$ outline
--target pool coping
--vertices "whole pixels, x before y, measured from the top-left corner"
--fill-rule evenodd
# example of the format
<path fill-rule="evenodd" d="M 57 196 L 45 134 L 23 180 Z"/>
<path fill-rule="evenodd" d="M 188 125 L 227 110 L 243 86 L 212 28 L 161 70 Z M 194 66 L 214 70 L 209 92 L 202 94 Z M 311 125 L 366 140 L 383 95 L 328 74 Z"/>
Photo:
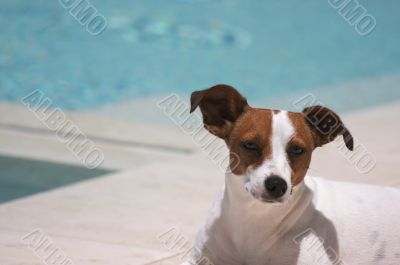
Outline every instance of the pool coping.
<path fill-rule="evenodd" d="M 109 169 L 124 169 L 137 166 L 157 159 L 161 160 L 170 158 L 181 157 L 196 152 L 196 148 L 189 137 L 185 137 L 179 128 L 173 124 L 167 125 L 147 124 L 136 122 L 127 122 L 115 119 L 115 120 L 88 113 L 63 111 L 67 120 L 72 122 L 81 131 L 83 136 L 90 140 L 106 154 L 106 158 L 100 166 Z M 81 164 L 80 160 L 56 137 L 56 131 L 48 128 L 45 123 L 26 107 L 21 104 L 17 104 L 0 101 L 0 112 L 9 114 L 0 116 L 0 151 L 3 155 L 18 156 L 33 159 L 75 164 Z"/>

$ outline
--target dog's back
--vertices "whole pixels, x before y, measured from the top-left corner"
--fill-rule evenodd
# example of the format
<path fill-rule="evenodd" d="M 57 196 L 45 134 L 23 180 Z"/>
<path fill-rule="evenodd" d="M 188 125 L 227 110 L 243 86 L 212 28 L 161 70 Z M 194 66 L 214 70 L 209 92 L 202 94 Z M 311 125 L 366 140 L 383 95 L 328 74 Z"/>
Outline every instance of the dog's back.
<path fill-rule="evenodd" d="M 301 229 L 296 231 L 294 242 L 300 246 L 302 256 L 310 255 L 317 264 L 375 264 L 396 265 L 400 264 L 400 190 L 393 188 L 343 182 L 329 181 L 318 178 L 307 177 L 305 180 L 308 187 L 313 190 L 314 197 L 313 201 L 314 213 L 308 213 L 304 215 L 305 219 Z"/>

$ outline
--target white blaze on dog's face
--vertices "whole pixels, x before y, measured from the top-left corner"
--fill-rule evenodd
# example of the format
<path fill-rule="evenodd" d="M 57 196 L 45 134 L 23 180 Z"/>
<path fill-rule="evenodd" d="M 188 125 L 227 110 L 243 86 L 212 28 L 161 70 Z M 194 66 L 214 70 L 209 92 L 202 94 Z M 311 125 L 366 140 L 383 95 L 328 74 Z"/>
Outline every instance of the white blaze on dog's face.
<path fill-rule="evenodd" d="M 267 201 L 279 200 L 283 200 L 289 196 L 292 184 L 292 170 L 287 152 L 288 146 L 295 133 L 295 129 L 286 111 L 273 111 L 271 110 L 269 114 L 265 113 L 264 115 L 273 117 L 267 119 L 271 124 L 270 136 L 265 145 L 269 145 L 268 150 L 261 159 L 262 160 L 261 164 L 257 163 L 253 165 L 248 166 L 244 174 L 245 188 L 256 198 Z M 262 146 L 254 141 L 249 141 L 259 148 Z M 244 142 L 244 148 L 247 149 L 248 142 Z M 257 139 L 262 138 L 258 136 Z M 307 167 L 306 163 L 304 166 Z"/>
<path fill-rule="evenodd" d="M 202 112 L 205 128 L 215 135 L 225 140 L 231 155 L 231 172 L 241 179 L 244 188 L 257 199 L 267 202 L 282 202 L 289 198 L 292 188 L 302 182 L 310 164 L 312 152 L 315 148 L 331 141 L 339 134 L 343 134 L 347 147 L 352 150 L 353 142 L 352 137 L 337 115 L 329 109 L 319 106 L 308 108 L 300 113 L 275 110 L 253 108 L 248 105 L 246 99 L 231 87 L 224 85 L 218 85 L 209 89 L 192 93 L 191 101 L 191 112 L 199 105 Z"/>

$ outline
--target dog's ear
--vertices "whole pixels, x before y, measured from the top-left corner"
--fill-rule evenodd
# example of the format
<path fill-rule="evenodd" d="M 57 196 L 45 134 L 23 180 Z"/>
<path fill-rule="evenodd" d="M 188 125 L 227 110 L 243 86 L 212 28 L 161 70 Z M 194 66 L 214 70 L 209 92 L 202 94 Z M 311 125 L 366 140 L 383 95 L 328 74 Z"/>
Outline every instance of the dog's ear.
<path fill-rule="evenodd" d="M 349 150 L 353 150 L 354 141 L 352 136 L 348 129 L 344 125 L 339 116 L 334 112 L 328 108 L 318 105 L 314 106 L 308 107 L 303 110 L 303 111 L 307 124 L 309 125 L 312 131 L 316 147 L 321 146 L 334 140 L 338 135 L 342 135 L 346 146 Z"/>
<path fill-rule="evenodd" d="M 235 89 L 231 86 L 220 84 L 204 90 L 196 91 L 191 94 L 191 107 L 190 112 L 193 112 L 199 105 L 203 116 L 204 127 L 213 134 L 223 139 L 227 139 L 232 128 L 232 124 L 236 121 L 239 116 L 245 112 L 248 108 L 247 100 Z"/>

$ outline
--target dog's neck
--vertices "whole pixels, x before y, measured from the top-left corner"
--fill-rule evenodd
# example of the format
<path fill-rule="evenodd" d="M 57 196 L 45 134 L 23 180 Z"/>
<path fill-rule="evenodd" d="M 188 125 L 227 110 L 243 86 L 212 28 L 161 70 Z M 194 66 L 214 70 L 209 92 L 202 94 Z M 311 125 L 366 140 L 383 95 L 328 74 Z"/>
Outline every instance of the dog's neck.
<path fill-rule="evenodd" d="M 279 235 L 292 227 L 301 216 L 307 207 L 311 204 L 313 195 L 309 188 L 303 182 L 294 187 L 289 200 L 282 203 L 272 203 L 262 202 L 254 198 L 250 193 L 245 190 L 244 181 L 245 176 L 237 176 L 228 171 L 225 176 L 225 190 L 222 205 L 222 215 L 225 219 L 224 222 L 232 232 L 232 239 L 235 243 L 246 239 L 246 235 L 259 236 L 259 240 L 264 240 L 267 238 L 272 245 Z M 252 241 L 258 241 L 253 238 Z"/>

